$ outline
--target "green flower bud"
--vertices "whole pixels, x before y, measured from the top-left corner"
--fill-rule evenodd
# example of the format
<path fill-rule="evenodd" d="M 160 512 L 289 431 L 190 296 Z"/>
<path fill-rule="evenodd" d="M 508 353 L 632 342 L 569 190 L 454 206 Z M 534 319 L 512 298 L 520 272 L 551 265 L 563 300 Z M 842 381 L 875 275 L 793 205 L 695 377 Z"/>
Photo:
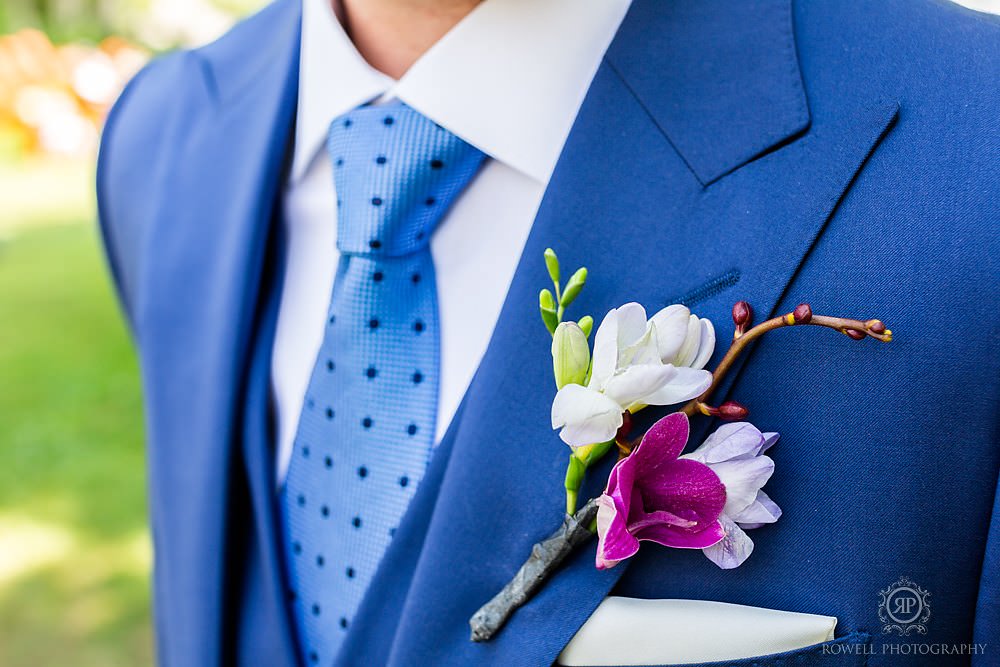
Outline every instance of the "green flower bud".
<path fill-rule="evenodd" d="M 587 269 L 584 267 L 579 269 L 572 275 L 563 292 L 561 299 L 561 304 L 564 308 L 569 306 L 579 294 L 585 284 L 588 274 Z"/>
<path fill-rule="evenodd" d="M 585 316 L 579 320 L 578 324 L 588 338 L 591 332 L 593 327 L 594 321 L 592 317 L 588 315 L 589 316 Z"/>
<path fill-rule="evenodd" d="M 555 331 L 551 348 L 555 380 L 558 390 L 568 384 L 584 384 L 590 365 L 590 351 L 587 337 L 579 326 L 573 322 L 564 322 L 559 324 Z"/>
<path fill-rule="evenodd" d="M 549 274 L 554 284 L 558 284 L 560 279 L 560 265 L 556 254 L 552 248 L 547 248 L 544 252 L 545 263 Z"/>
<path fill-rule="evenodd" d="M 556 307 L 555 300 L 550 290 L 544 289 L 540 291 L 539 300 L 539 305 L 542 319 L 550 334 L 554 333 L 559 322 Z"/>

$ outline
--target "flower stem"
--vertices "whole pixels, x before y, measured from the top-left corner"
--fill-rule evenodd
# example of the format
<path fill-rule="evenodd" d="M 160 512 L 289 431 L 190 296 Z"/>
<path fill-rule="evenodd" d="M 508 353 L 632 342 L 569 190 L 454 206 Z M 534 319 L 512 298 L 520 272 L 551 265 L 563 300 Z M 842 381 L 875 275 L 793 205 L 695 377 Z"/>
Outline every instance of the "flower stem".
<path fill-rule="evenodd" d="M 567 514 L 558 530 L 547 538 L 532 547 L 530 556 L 507 585 L 492 599 L 470 618 L 471 640 L 475 642 L 489 641 L 500 629 L 515 611 L 530 599 L 563 561 L 579 547 L 591 539 L 593 535 L 591 527 L 596 518 L 598 508 L 596 499 L 592 499 L 574 515 Z"/>

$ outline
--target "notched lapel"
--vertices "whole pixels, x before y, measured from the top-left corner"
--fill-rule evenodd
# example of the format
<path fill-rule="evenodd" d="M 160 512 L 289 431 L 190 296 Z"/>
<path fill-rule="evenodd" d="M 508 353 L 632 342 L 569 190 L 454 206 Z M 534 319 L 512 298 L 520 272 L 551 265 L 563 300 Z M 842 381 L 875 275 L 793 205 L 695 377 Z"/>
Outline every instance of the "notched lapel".
<path fill-rule="evenodd" d="M 751 3 L 726 0 L 700 0 L 696 2 L 663 2 L 659 0 L 635 0 L 606 58 L 684 159 L 701 184 L 709 184 L 804 131 L 809 126 L 810 116 L 798 66 L 792 24 L 791 0 L 763 0 Z"/>

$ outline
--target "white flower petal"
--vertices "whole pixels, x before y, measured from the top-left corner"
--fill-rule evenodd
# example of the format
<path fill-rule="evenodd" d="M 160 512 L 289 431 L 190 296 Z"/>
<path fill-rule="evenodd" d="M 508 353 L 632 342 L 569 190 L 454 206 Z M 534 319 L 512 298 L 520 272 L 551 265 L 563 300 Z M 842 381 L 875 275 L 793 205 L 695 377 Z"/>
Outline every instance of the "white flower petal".
<path fill-rule="evenodd" d="M 743 510 L 732 517 L 732 520 L 740 524 L 747 524 L 756 525 L 772 523 L 776 522 L 782 513 L 781 509 L 762 491 L 759 491 L 755 500 Z"/>
<path fill-rule="evenodd" d="M 552 428 L 561 428 L 560 439 L 574 447 L 603 442 L 612 439 L 623 422 L 622 414 L 623 410 L 622 406 L 599 392 L 576 384 L 569 384 L 559 390 L 552 404 L 551 416 Z"/>
<path fill-rule="evenodd" d="M 670 366 L 645 364 L 630 367 L 618 373 L 606 383 L 605 395 L 625 409 L 637 402 L 649 403 L 647 397 L 656 392 L 672 379 L 677 370 Z"/>
<path fill-rule="evenodd" d="M 724 511 L 728 516 L 736 516 L 757 499 L 758 493 L 768 480 L 774 471 L 774 461 L 766 456 L 759 456 L 749 459 L 732 460 L 708 465 L 717 474 L 725 487 L 727 496 Z"/>
<path fill-rule="evenodd" d="M 661 359 L 664 363 L 668 363 L 675 358 L 683 343 L 687 334 L 688 322 L 690 312 L 688 308 L 682 305 L 676 304 L 664 308 L 653 316 L 650 321 L 655 325 L 657 330 L 658 344 Z"/>
<path fill-rule="evenodd" d="M 697 356 L 699 344 L 701 340 L 701 327 L 699 318 L 692 314 L 687 321 L 687 332 L 684 341 L 672 362 L 676 366 L 690 367 Z"/>
<path fill-rule="evenodd" d="M 592 361 L 591 378 L 587 387 L 600 391 L 615 372 L 618 359 L 618 338 L 619 318 L 617 309 L 613 309 L 606 314 L 595 335 Z"/>
<path fill-rule="evenodd" d="M 709 361 L 714 351 L 716 340 L 716 336 L 713 324 L 709 319 L 705 318 L 700 318 L 701 334 L 697 355 L 690 365 L 691 368 L 702 369 Z"/>
<path fill-rule="evenodd" d="M 751 554 L 754 548 L 754 544 L 747 534 L 729 518 L 723 514 L 719 520 L 725 532 L 725 537 L 719 542 L 702 550 L 706 557 L 723 569 L 733 569 L 742 564 Z"/>
<path fill-rule="evenodd" d="M 623 369 L 634 365 L 651 364 L 657 366 L 662 366 L 658 351 L 655 325 L 650 322 L 647 326 L 644 335 L 629 347 L 619 351 L 618 368 Z"/>
<path fill-rule="evenodd" d="M 682 367 L 674 367 L 676 372 L 669 382 L 664 385 L 648 398 L 647 403 L 653 405 L 674 405 L 691 399 L 700 395 L 710 386 L 712 379 L 711 372 Z"/>
<path fill-rule="evenodd" d="M 631 302 L 621 306 L 617 309 L 618 323 L 618 349 L 623 350 L 633 345 L 647 333 L 647 322 L 645 309 L 639 303 Z"/>
<path fill-rule="evenodd" d="M 722 425 L 711 434 L 706 439 L 701 445 L 687 456 L 693 459 L 706 464 L 712 464 L 735 459 L 747 459 L 758 455 L 764 442 L 764 438 L 758 429 L 748 422 L 729 422 Z"/>

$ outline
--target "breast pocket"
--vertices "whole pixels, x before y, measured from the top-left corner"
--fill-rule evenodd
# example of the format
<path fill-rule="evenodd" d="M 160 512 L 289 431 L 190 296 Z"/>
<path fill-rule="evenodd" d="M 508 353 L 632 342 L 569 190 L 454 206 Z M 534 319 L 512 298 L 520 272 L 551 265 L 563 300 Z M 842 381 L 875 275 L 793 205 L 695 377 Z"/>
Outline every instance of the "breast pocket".
<path fill-rule="evenodd" d="M 759 667 L 774 665 L 844 665 L 865 664 L 870 653 L 870 636 L 858 631 L 835 639 L 836 617 L 704 600 L 678 599 L 644 599 L 610 596 L 602 602 L 557 658 L 557 664 L 567 667 L 600 667 L 682 665 L 752 665 Z"/>

